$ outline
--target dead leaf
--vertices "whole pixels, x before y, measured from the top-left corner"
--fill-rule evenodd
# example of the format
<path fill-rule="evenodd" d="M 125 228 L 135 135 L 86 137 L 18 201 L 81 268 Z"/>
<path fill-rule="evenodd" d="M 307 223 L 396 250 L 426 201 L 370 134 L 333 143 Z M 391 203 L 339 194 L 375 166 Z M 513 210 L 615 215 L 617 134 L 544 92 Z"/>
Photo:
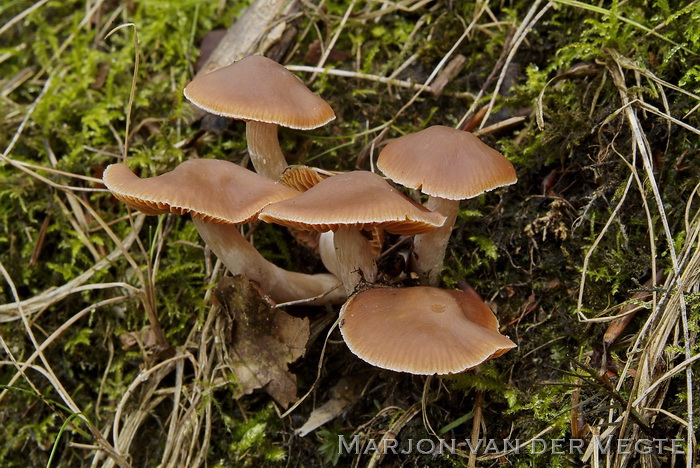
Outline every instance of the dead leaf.
<path fill-rule="evenodd" d="M 157 343 L 155 335 L 151 327 L 146 327 L 136 332 L 126 332 L 119 335 L 119 339 L 122 347 L 122 349 L 128 349 L 140 344 L 145 350 L 151 350 L 156 347 Z"/>
<path fill-rule="evenodd" d="M 288 364 L 304 355 L 309 336 L 309 322 L 307 318 L 296 318 L 279 309 L 271 309 L 270 305 L 260 296 L 257 290 L 247 278 L 240 276 L 223 278 L 214 290 L 215 296 L 228 316 L 233 320 L 230 331 L 227 335 L 229 341 L 229 366 L 235 376 L 238 387 L 235 395 L 236 399 L 261 387 L 281 405 L 285 408 L 296 399 L 296 377 L 288 371 Z"/>
<path fill-rule="evenodd" d="M 322 53 L 321 43 L 319 39 L 315 39 L 309 46 L 304 59 L 307 64 L 317 65 L 321 57 Z M 344 62 L 349 59 L 352 55 L 347 52 L 333 48 L 328 56 L 327 61 L 332 62 Z"/>
<path fill-rule="evenodd" d="M 213 52 L 219 44 L 226 33 L 226 29 L 216 29 L 210 31 L 204 35 L 200 45 L 200 55 L 195 65 L 195 72 L 198 72 L 204 65 L 210 57 Z"/>
<path fill-rule="evenodd" d="M 357 382 L 353 382 L 346 378 L 342 378 L 330 391 L 331 399 L 327 401 L 319 407 L 313 410 L 308 419 L 303 426 L 295 431 L 295 435 L 303 437 L 336 417 L 352 403 L 358 398 L 357 392 L 358 388 Z"/>
<path fill-rule="evenodd" d="M 623 307 L 618 315 L 618 317 L 611 321 L 604 335 L 603 341 L 606 348 L 610 348 L 613 344 L 626 329 L 634 318 L 638 310 L 642 309 L 639 302 L 647 301 L 652 294 L 651 289 L 661 283 L 665 277 L 663 271 L 658 271 L 656 277 L 648 279 L 643 285 L 643 289 L 632 296 L 630 303 Z"/>

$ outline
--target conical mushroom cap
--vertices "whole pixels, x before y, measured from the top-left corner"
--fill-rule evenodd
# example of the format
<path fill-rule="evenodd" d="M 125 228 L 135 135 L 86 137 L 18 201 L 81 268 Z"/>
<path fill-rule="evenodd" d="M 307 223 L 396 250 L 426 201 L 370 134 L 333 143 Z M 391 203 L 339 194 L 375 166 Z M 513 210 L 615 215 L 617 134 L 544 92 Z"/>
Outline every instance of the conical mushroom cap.
<path fill-rule="evenodd" d="M 442 215 L 430 211 L 402 194 L 389 185 L 381 176 L 368 171 L 356 171 L 332 176 L 320 182 L 299 196 L 267 206 L 259 215 L 261 220 L 295 228 L 320 231 L 337 231 L 340 227 L 349 226 L 370 230 L 376 226 L 396 234 L 411 235 L 429 231 L 442 225 L 445 219 Z"/>
<path fill-rule="evenodd" d="M 155 177 L 142 179 L 137 176 L 125 165 L 120 163 L 111 165 L 104 171 L 103 180 L 108 189 L 121 201 L 133 208 L 150 215 L 165 213 L 185 214 L 189 213 L 207 221 L 232 224 L 240 224 L 253 220 L 264 206 L 300 194 L 295 190 L 270 180 L 231 162 L 212 159 L 193 159 L 181 163 L 175 170 Z"/>
<path fill-rule="evenodd" d="M 376 366 L 391 370 L 424 375 L 458 373 L 474 367 L 488 359 L 499 356 L 517 345 L 498 331 L 498 323 L 494 315 L 485 304 L 474 295 L 455 290 L 447 290 L 430 287 L 413 287 L 400 289 L 377 288 L 360 292 L 347 301 L 341 310 L 340 330 L 350 350 L 360 358 Z"/>
<path fill-rule="evenodd" d="M 513 165 L 500 153 L 482 142 L 473 134 L 443 126 L 434 126 L 418 132 L 408 134 L 391 141 L 381 152 L 377 161 L 377 166 L 388 178 L 401 185 L 418 190 L 429 195 L 452 200 L 458 200 L 471 198 L 490 190 L 515 183 L 517 178 Z"/>
<path fill-rule="evenodd" d="M 283 66 L 272 60 L 262 56 L 248 56 L 230 65 L 196 77 L 184 89 L 185 97 L 197 106 L 210 113 L 235 119 L 250 120 L 276 124 L 297 129 L 312 129 L 327 123 L 335 118 L 332 108 L 320 97 L 312 92 L 293 74 Z"/>

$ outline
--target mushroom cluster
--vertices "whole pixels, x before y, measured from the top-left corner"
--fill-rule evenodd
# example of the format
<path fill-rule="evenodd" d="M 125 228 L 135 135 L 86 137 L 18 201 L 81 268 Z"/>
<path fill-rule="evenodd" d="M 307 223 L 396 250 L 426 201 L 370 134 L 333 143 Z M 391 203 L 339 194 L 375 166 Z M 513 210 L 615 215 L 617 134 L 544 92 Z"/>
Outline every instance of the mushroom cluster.
<path fill-rule="evenodd" d="M 104 183 L 119 200 L 146 214 L 190 214 L 201 237 L 232 273 L 244 275 L 256 282 L 275 302 L 306 301 L 314 305 L 343 303 L 340 314 L 340 330 L 350 350 L 362 359 L 378 367 L 417 374 L 444 374 L 461 372 L 508 351 L 516 345 L 499 331 L 498 320 L 477 294 L 437 288 L 445 251 L 459 208 L 459 201 L 517 181 L 512 163 L 470 133 L 439 126 L 400 137 L 388 144 L 379 155 L 378 168 L 392 181 L 430 196 L 425 207 L 405 195 L 376 173 L 365 171 L 333 173 L 302 167 L 288 168 L 278 142 L 277 124 L 299 129 L 313 129 L 336 118 L 330 106 L 284 67 L 262 56 L 251 56 L 195 79 L 185 87 L 184 95 L 196 105 L 211 113 L 245 121 L 249 155 L 257 174 L 231 162 L 209 159 L 187 160 L 172 171 L 156 177 L 140 179 L 123 164 L 110 165 L 104 172 Z M 258 220 L 318 234 L 316 245 L 328 273 L 310 275 L 284 270 L 264 259 L 239 231 L 239 225 Z M 413 237 L 413 251 L 409 265 L 420 281 L 421 286 L 389 287 L 382 283 L 387 274 L 378 269 L 377 262 L 384 233 Z"/>

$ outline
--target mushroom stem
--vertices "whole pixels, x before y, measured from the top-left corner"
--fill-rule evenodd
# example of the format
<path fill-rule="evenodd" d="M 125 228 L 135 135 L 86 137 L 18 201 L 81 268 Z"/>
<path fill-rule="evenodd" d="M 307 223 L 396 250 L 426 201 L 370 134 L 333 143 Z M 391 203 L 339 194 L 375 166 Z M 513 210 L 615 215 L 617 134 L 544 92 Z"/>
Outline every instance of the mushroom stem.
<path fill-rule="evenodd" d="M 279 145 L 277 124 L 261 122 L 250 120 L 246 122 L 246 135 L 248 148 L 252 163 L 256 172 L 270 179 L 277 181 L 287 167 L 287 163 Z"/>
<path fill-rule="evenodd" d="M 338 277 L 341 277 L 341 268 L 336 255 L 334 239 L 334 234 L 331 230 L 320 234 L 318 248 L 319 255 L 323 264 L 328 271 Z"/>
<path fill-rule="evenodd" d="M 374 256 L 370 245 L 370 241 L 357 229 L 353 227 L 341 227 L 334 233 L 333 237 L 338 265 L 340 270 L 339 275 L 342 281 L 348 296 L 352 293 L 363 278 L 370 283 L 375 283 L 377 272 L 377 267 Z"/>
<path fill-rule="evenodd" d="M 302 300 L 324 295 L 318 299 L 308 303 L 311 305 L 338 304 L 344 302 L 346 298 L 345 290 L 340 285 L 338 278 L 329 274 L 319 274 L 311 275 L 287 271 L 267 261 L 241 234 L 235 225 L 206 222 L 196 217 L 192 217 L 198 232 L 205 242 L 230 271 L 235 275 L 239 274 L 259 283 L 261 287 L 275 302 L 280 303 Z"/>
<path fill-rule="evenodd" d="M 451 200 L 430 195 L 426 207 L 445 216 L 446 220 L 442 226 L 432 231 L 415 236 L 413 250 L 414 255 L 411 261 L 412 267 L 419 276 L 422 285 L 438 286 L 446 250 L 454 223 L 459 211 L 459 200 Z"/>

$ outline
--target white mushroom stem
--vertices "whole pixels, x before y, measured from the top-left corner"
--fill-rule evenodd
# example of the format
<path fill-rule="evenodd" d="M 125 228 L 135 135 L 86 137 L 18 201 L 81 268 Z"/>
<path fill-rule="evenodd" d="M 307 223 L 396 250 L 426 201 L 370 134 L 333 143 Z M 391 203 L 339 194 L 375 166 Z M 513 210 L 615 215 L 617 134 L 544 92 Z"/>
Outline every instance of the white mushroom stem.
<path fill-rule="evenodd" d="M 287 166 L 286 160 L 280 148 L 278 137 L 278 124 L 267 123 L 250 120 L 246 122 L 246 135 L 248 148 L 251 160 L 256 172 L 270 179 L 277 181 L 280 177 Z"/>
<path fill-rule="evenodd" d="M 334 233 L 331 231 L 320 233 L 318 247 L 319 255 L 324 266 L 329 272 L 340 278 L 341 274 L 341 268 L 336 255 L 334 240 Z"/>
<path fill-rule="evenodd" d="M 340 266 L 336 254 L 334 240 L 334 233 L 331 231 L 321 233 L 319 238 L 318 249 L 321 260 L 325 268 L 331 273 L 340 278 Z M 372 228 L 372 238 L 369 242 L 373 260 L 376 260 L 381 252 L 383 240 L 383 231 L 379 228 Z"/>
<path fill-rule="evenodd" d="M 241 234 L 235 225 L 212 223 L 204 221 L 198 218 L 193 218 L 194 223 L 201 237 L 233 275 L 239 274 L 257 282 L 266 293 L 277 303 L 281 303 L 302 300 L 325 295 L 308 303 L 312 305 L 337 304 L 343 303 L 347 296 L 338 278 L 330 274 L 319 274 L 311 275 L 287 271 L 267 261 Z"/>
<path fill-rule="evenodd" d="M 339 275 L 342 281 L 348 296 L 352 293 L 363 278 L 370 283 L 375 283 L 377 272 L 377 267 L 370 243 L 369 239 L 363 236 L 359 229 L 351 227 L 341 227 L 334 233 L 333 237 L 338 265 L 340 269 Z"/>
<path fill-rule="evenodd" d="M 445 255 L 452 229 L 459 211 L 459 200 L 452 200 L 431 196 L 426 205 L 428 209 L 440 213 L 446 217 L 444 224 L 440 227 L 424 234 L 415 235 L 413 250 L 414 255 L 411 262 L 413 270 L 418 274 L 422 285 L 438 286 Z"/>

